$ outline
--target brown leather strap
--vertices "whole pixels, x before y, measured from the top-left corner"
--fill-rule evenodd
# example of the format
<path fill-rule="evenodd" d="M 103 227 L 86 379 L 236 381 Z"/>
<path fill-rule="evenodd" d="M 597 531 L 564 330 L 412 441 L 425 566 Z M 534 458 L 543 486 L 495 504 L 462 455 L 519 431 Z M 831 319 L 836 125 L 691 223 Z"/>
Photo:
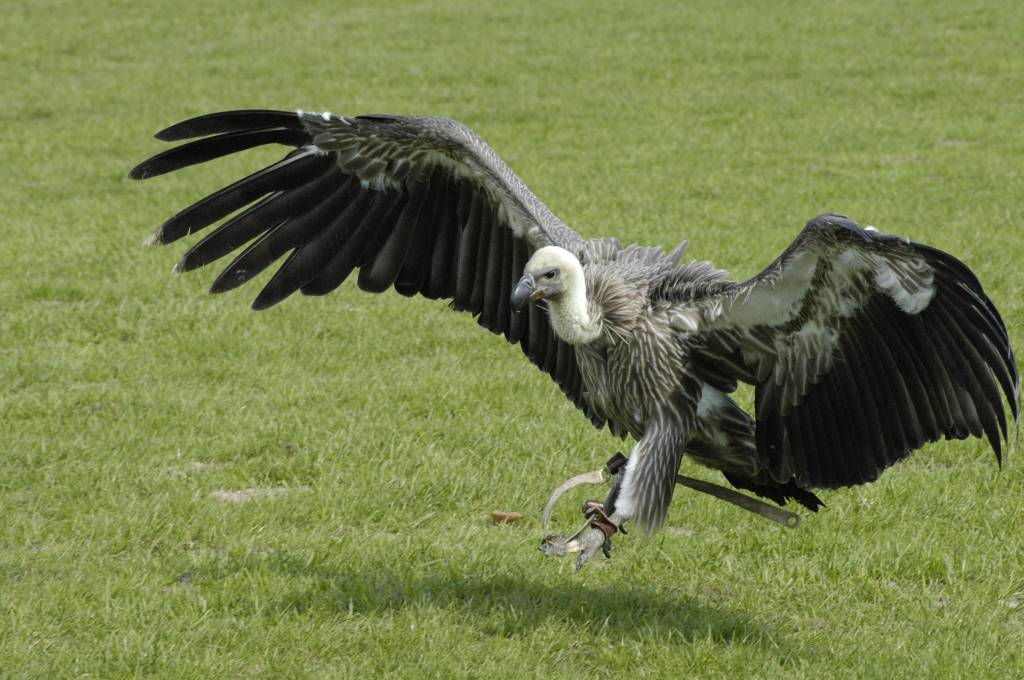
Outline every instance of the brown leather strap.
<path fill-rule="evenodd" d="M 602 501 L 590 499 L 584 502 L 583 513 L 589 520 L 591 525 L 602 530 L 607 539 L 620 530 L 620 528 L 613 524 L 607 517 L 604 512 Z"/>
<path fill-rule="evenodd" d="M 619 529 L 605 518 L 604 518 L 603 513 L 594 513 L 590 519 L 590 525 L 601 529 L 605 535 L 606 539 L 610 539 Z"/>

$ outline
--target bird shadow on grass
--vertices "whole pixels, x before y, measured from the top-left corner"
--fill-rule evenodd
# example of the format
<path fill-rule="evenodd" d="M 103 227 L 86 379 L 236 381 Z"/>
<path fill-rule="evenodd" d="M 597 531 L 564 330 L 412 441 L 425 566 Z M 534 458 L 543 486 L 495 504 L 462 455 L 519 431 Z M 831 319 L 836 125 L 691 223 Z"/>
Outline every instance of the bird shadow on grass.
<path fill-rule="evenodd" d="M 474 627 L 494 636 L 525 635 L 545 625 L 572 625 L 593 635 L 619 639 L 680 642 L 708 639 L 727 644 L 745 644 L 778 651 L 787 649 L 778 631 L 745 615 L 702 604 L 690 596 L 662 589 L 632 587 L 627 580 L 617 585 L 592 586 L 568 579 L 549 584 L 528 576 L 483 576 L 445 573 L 425 574 L 403 572 L 385 564 L 371 570 L 339 570 L 327 565 L 313 564 L 278 553 L 266 557 L 265 568 L 288 577 L 292 585 L 264 600 L 262 613 L 271 616 L 329 610 L 332 614 L 375 615 L 406 610 L 447 611 L 472 620 Z"/>

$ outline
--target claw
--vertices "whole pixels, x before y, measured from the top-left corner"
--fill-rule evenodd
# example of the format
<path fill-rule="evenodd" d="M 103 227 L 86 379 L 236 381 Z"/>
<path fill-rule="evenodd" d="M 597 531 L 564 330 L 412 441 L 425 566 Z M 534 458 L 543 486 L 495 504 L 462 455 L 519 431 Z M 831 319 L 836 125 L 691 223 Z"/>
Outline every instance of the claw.
<path fill-rule="evenodd" d="M 611 541 L 610 536 L 605 536 L 602 546 L 602 551 L 607 559 L 611 559 Z"/>
<path fill-rule="evenodd" d="M 557 534 L 546 534 L 542 540 L 539 550 L 545 555 L 551 557 L 560 557 L 581 552 L 583 549 L 581 539 L 592 525 L 589 518 L 573 536 L 565 536 Z"/>
<path fill-rule="evenodd" d="M 561 557 L 579 551 L 578 545 L 569 546 L 569 538 L 561 535 L 553 534 L 548 534 L 543 538 L 539 549 L 545 556 L 554 557 Z"/>

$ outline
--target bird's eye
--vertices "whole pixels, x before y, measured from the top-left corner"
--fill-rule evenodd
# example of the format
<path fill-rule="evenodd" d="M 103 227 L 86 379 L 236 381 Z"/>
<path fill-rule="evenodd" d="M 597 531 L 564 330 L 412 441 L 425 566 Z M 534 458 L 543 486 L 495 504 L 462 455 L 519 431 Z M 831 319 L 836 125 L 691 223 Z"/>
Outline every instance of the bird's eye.
<path fill-rule="evenodd" d="M 556 270 L 551 270 L 544 274 L 544 278 L 549 280 L 554 278 L 556 275 Z"/>

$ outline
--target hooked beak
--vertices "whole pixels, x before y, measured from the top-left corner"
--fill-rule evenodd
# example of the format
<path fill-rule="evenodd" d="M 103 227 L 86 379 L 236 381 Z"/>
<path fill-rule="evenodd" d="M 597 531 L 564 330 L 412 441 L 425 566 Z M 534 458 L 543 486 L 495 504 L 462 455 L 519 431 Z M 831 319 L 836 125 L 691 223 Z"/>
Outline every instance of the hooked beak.
<path fill-rule="evenodd" d="M 514 288 L 511 295 L 511 305 L 516 311 L 520 311 L 526 307 L 529 302 L 535 301 L 543 298 L 545 294 L 545 290 L 536 288 L 536 280 L 532 274 L 527 273 L 523 275 Z"/>

